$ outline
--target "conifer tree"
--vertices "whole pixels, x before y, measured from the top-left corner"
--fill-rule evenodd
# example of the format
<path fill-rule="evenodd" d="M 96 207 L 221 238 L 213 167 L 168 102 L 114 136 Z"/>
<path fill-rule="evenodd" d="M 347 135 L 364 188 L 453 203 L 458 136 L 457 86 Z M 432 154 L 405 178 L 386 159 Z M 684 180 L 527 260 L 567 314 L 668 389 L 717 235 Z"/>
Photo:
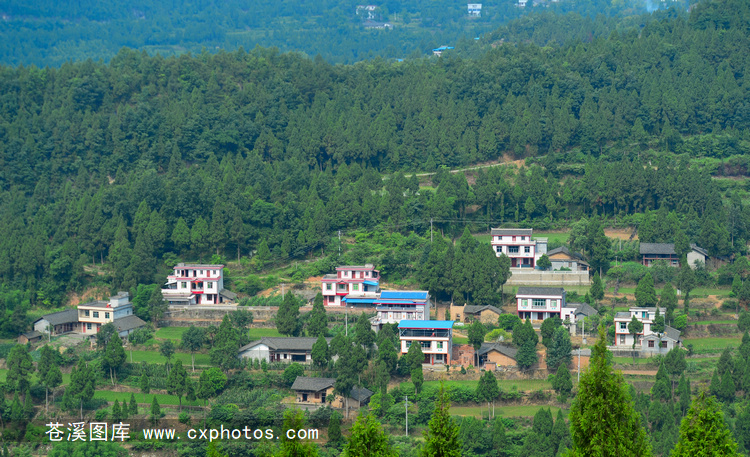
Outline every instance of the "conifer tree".
<path fill-rule="evenodd" d="M 637 285 L 635 293 L 636 303 L 637 307 L 652 307 L 657 305 L 657 298 L 653 279 L 650 272 L 647 272 Z"/>
<path fill-rule="evenodd" d="M 139 386 L 142 393 L 146 394 L 150 393 L 150 382 L 149 378 L 145 372 L 146 371 L 144 371 L 141 376 L 139 382 Z"/>
<path fill-rule="evenodd" d="M 342 457 L 357 457 L 361 456 L 384 457 L 396 457 L 397 453 L 392 449 L 387 436 L 383 431 L 379 422 L 370 414 L 361 414 L 357 419 L 351 429 L 351 434 L 343 450 Z"/>
<path fill-rule="evenodd" d="M 341 432 L 341 422 L 342 416 L 337 412 L 333 412 L 330 417 L 329 421 L 328 432 L 328 444 L 334 447 L 338 448 L 343 440 L 343 436 Z"/>
<path fill-rule="evenodd" d="M 282 303 L 279 307 L 276 318 L 276 325 L 277 329 L 282 335 L 291 336 L 298 336 L 299 332 L 299 305 L 296 299 L 292 293 L 286 293 L 282 302 Z"/>
<path fill-rule="evenodd" d="M 674 319 L 674 312 L 677 306 L 678 302 L 676 294 L 674 289 L 671 283 L 667 283 L 663 288 L 659 300 L 658 307 L 664 308 L 666 309 L 665 318 L 665 323 L 672 326 Z"/>
<path fill-rule="evenodd" d="M 279 457 L 316 457 L 318 454 L 317 447 L 313 442 L 300 439 L 296 434 L 291 439 L 286 433 L 282 433 L 281 437 Z M 284 414 L 283 430 L 303 430 L 306 426 L 304 413 L 296 408 L 291 409 L 287 409 Z"/>
<path fill-rule="evenodd" d="M 676 457 L 717 456 L 740 456 L 737 452 L 737 445 L 725 423 L 720 407 L 713 396 L 708 395 L 702 391 L 692 402 L 690 409 L 680 425 L 680 438 L 671 456 Z"/>
<path fill-rule="evenodd" d="M 109 372 L 112 384 L 115 385 L 115 372 L 122 367 L 127 358 L 119 335 L 116 334 L 111 337 L 107 343 L 104 355 L 102 359 L 102 364 L 104 368 L 109 370 Z"/>
<path fill-rule="evenodd" d="M 560 400 L 564 402 L 568 399 L 572 391 L 573 386 L 571 374 L 566 364 L 560 364 L 554 377 L 553 376 L 552 385 L 553 389 L 557 392 L 560 397 Z"/>
<path fill-rule="evenodd" d="M 604 298 L 604 288 L 603 283 L 600 276 L 599 277 L 599 272 L 595 273 L 592 281 L 592 285 L 589 292 L 591 296 L 594 300 L 598 302 Z"/>
<path fill-rule="evenodd" d="M 444 387 L 444 383 L 441 383 L 433 414 L 428 426 L 428 430 L 424 432 L 425 442 L 421 455 L 423 457 L 461 457 L 462 442 L 459 438 L 459 429 L 457 425 L 450 416 L 450 401 Z"/>
<path fill-rule="evenodd" d="M 160 406 L 156 397 L 157 396 L 153 396 L 151 407 L 151 420 L 154 424 L 158 422 L 158 421 L 161 417 L 161 411 Z"/>
<path fill-rule="evenodd" d="M 112 407 L 111 416 L 113 422 L 120 422 L 122 419 L 121 415 L 122 415 L 119 401 L 116 398 Z"/>
<path fill-rule="evenodd" d="M 577 396 L 572 405 L 569 417 L 571 429 L 572 447 L 570 456 L 586 456 L 595 455 L 604 457 L 628 455 L 651 456 L 651 451 L 647 436 L 641 424 L 640 416 L 635 410 L 622 375 L 614 371 L 609 360 L 604 327 L 599 328 L 599 338 L 592 351 L 590 366 L 582 376 Z"/>
<path fill-rule="evenodd" d="M 178 359 L 167 378 L 167 392 L 171 395 L 178 395 L 179 407 L 181 411 L 181 401 L 182 397 L 187 391 L 187 373 L 182 364 L 182 361 Z"/>
<path fill-rule="evenodd" d="M 496 378 L 492 372 L 486 369 L 480 378 L 480 379 L 477 385 L 476 394 L 477 398 L 487 402 L 488 404 L 488 420 L 490 415 L 490 402 L 494 402 L 500 393 L 500 390 Z"/>
<path fill-rule="evenodd" d="M 363 347 L 369 352 L 369 350 L 375 341 L 376 335 L 372 329 L 371 324 L 365 313 L 364 312 L 358 317 L 355 328 L 355 342 Z"/>
<path fill-rule="evenodd" d="M 550 346 L 547 351 L 546 358 L 547 367 L 550 372 L 554 372 L 562 365 L 569 365 L 572 359 L 572 345 L 569 331 L 564 327 L 558 327 L 554 332 Z"/>
<path fill-rule="evenodd" d="M 323 295 L 319 292 L 314 298 L 312 311 L 310 312 L 307 324 L 307 334 L 311 337 L 315 337 L 326 336 L 328 329 L 328 318 L 325 309 Z"/>

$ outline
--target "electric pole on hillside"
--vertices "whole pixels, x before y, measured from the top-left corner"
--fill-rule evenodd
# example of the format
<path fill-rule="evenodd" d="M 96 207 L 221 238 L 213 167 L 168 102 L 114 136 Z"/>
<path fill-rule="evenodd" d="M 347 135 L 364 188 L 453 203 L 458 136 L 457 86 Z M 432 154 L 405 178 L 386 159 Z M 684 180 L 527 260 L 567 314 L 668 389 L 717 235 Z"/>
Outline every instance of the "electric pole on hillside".
<path fill-rule="evenodd" d="M 341 230 L 338 230 L 338 255 L 340 258 L 341 252 Z"/>
<path fill-rule="evenodd" d="M 430 222 L 430 227 L 431 243 L 432 245 L 433 239 L 433 220 L 431 217 Z"/>

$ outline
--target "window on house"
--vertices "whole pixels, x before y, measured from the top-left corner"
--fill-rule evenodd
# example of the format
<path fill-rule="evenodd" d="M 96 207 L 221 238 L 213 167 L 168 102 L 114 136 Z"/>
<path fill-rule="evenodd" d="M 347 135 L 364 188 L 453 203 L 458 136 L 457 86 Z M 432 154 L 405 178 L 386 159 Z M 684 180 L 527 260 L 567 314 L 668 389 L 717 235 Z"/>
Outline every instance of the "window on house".
<path fill-rule="evenodd" d="M 550 306 L 553 310 L 554 309 L 557 307 L 557 300 L 550 300 Z"/>
<path fill-rule="evenodd" d="M 336 300 L 335 299 L 334 296 L 329 296 L 328 299 L 329 302 L 332 303 Z"/>
<path fill-rule="evenodd" d="M 326 290 L 330 291 L 331 289 L 332 291 L 332 284 L 328 283 L 327 285 L 326 283 Z"/>
<path fill-rule="evenodd" d="M 512 253 L 518 253 L 519 251 L 519 247 L 517 246 L 509 246 L 508 249 L 508 253 L 514 254 Z"/>
<path fill-rule="evenodd" d="M 516 240 L 516 236 L 512 236 L 512 241 L 515 242 Z"/>
<path fill-rule="evenodd" d="M 110 315 L 110 313 L 106 312 L 105 314 L 105 318 L 108 319 L 109 319 Z"/>
<path fill-rule="evenodd" d="M 410 348 L 412 341 L 406 341 L 406 348 Z"/>
<path fill-rule="evenodd" d="M 532 307 L 535 308 L 545 308 L 546 306 L 546 301 L 545 299 L 541 299 L 535 298 L 532 302 Z"/>
<path fill-rule="evenodd" d="M 627 330 L 627 323 L 623 322 L 621 322 L 620 325 L 620 330 Z"/>
<path fill-rule="evenodd" d="M 186 287 L 187 289 L 187 282 L 181 282 L 181 288 L 185 289 Z"/>
<path fill-rule="evenodd" d="M 429 341 L 422 341 L 420 342 L 422 350 L 423 349 L 430 349 L 431 347 L 431 342 Z"/>
<path fill-rule="evenodd" d="M 667 341 L 661 341 L 660 343 L 660 347 L 663 348 L 667 348 Z"/>
<path fill-rule="evenodd" d="M 521 306 L 522 308 L 526 308 L 528 305 L 528 300 L 526 299 L 522 299 L 521 302 Z"/>
<path fill-rule="evenodd" d="M 521 241 L 525 241 L 525 236 L 522 236 L 521 239 Z"/>
<path fill-rule="evenodd" d="M 353 291 L 359 291 L 359 286 L 360 285 L 356 284 L 351 285 L 353 286 Z"/>
<path fill-rule="evenodd" d="M 441 342 L 437 342 L 437 348 L 438 350 L 442 350 L 443 348 L 443 344 L 445 343 Z"/>
<path fill-rule="evenodd" d="M 655 346 L 655 342 L 653 340 L 649 340 L 648 343 L 648 347 L 650 348 L 654 348 Z"/>
<path fill-rule="evenodd" d="M 84 316 L 87 317 L 91 316 L 90 315 L 90 311 L 89 310 L 85 310 L 84 312 Z"/>
<path fill-rule="evenodd" d="M 91 323 L 87 323 L 86 326 L 87 330 L 91 330 L 92 329 L 92 325 Z"/>
<path fill-rule="evenodd" d="M 530 253 L 530 248 L 531 247 L 527 246 L 524 248 L 524 252 L 526 253 Z"/>
<path fill-rule="evenodd" d="M 647 311 L 643 311 L 642 314 L 642 318 L 646 319 L 647 317 L 648 319 L 648 313 Z"/>

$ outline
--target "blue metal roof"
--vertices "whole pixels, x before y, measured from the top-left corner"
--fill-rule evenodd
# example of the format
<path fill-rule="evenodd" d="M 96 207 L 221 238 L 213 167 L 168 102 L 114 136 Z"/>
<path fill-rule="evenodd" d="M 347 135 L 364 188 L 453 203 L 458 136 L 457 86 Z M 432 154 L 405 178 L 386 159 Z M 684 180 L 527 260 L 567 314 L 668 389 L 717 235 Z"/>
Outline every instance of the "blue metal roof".
<path fill-rule="evenodd" d="M 400 299 L 417 300 L 426 300 L 428 297 L 428 291 L 382 291 L 380 298 L 384 300 L 389 300 L 387 299 L 396 300 Z"/>
<path fill-rule="evenodd" d="M 452 329 L 454 321 L 435 320 L 401 320 L 398 327 L 399 329 L 404 328 L 413 328 L 436 329 Z"/>
<path fill-rule="evenodd" d="M 345 298 L 343 300 L 348 304 L 374 304 L 375 300 L 376 299 L 364 298 L 353 298 L 349 299 Z"/>
<path fill-rule="evenodd" d="M 376 286 L 379 284 L 378 281 L 368 280 L 364 280 L 363 283 L 367 285 Z"/>

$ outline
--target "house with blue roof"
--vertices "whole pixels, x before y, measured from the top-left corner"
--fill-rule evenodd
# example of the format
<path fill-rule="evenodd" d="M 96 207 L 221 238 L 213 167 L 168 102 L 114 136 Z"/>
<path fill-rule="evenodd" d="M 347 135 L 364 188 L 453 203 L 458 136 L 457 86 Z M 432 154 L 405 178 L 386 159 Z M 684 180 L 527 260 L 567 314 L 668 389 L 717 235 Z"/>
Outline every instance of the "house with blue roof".
<path fill-rule="evenodd" d="M 450 365 L 452 350 L 452 330 L 454 321 L 436 320 L 403 320 L 398 324 L 400 343 L 400 350 L 401 354 L 406 354 L 412 344 L 419 344 L 423 353 L 425 358 L 423 363 L 432 365 L 439 364 Z"/>
<path fill-rule="evenodd" d="M 429 291 L 382 291 L 378 297 L 374 300 L 377 314 L 371 321 L 373 329 L 377 331 L 385 324 L 397 324 L 404 320 L 426 320 L 430 319 L 431 304 Z"/>
<path fill-rule="evenodd" d="M 322 279 L 322 294 L 324 298 L 324 304 L 327 306 L 362 305 L 367 306 L 374 306 L 372 300 L 375 299 L 379 290 L 379 271 L 375 269 L 372 263 L 360 266 L 344 266 L 336 267 L 336 274 L 326 274 Z M 347 304 L 345 298 L 349 298 L 352 300 Z M 356 302 L 357 299 L 365 301 L 360 302 Z"/>

